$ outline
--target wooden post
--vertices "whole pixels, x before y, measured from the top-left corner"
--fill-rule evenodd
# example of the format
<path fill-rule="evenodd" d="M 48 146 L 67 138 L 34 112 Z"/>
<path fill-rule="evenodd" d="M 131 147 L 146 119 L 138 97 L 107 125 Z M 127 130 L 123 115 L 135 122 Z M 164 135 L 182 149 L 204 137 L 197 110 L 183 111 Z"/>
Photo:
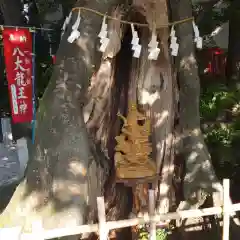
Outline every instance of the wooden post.
<path fill-rule="evenodd" d="M 104 197 L 97 197 L 97 204 L 98 212 L 99 228 L 99 239 L 102 240 L 107 240 L 108 238 L 109 229 L 107 229 L 106 220 L 105 205 L 104 201 Z"/>
<path fill-rule="evenodd" d="M 13 136 L 12 136 L 11 119 L 9 118 L 1 118 L 1 125 L 3 138 L 3 142 L 5 146 L 11 146 L 12 144 Z"/>
<path fill-rule="evenodd" d="M 229 240 L 229 236 L 230 220 L 230 207 L 231 209 L 229 198 L 230 200 L 230 183 L 229 179 L 224 179 L 223 182 L 223 235 L 222 239 L 225 240 Z"/>
<path fill-rule="evenodd" d="M 11 228 L 0 228 L 0 239 L 18 240 L 22 239 L 21 238 L 21 234 L 22 228 L 20 227 L 13 227 Z"/>
<path fill-rule="evenodd" d="M 40 220 L 36 221 L 33 221 L 32 224 L 32 232 L 35 236 L 34 237 L 35 240 L 44 240 L 44 230 L 42 225 L 42 221 Z"/>
<path fill-rule="evenodd" d="M 156 240 L 156 223 L 154 223 L 151 219 L 154 217 L 155 213 L 155 194 L 154 190 L 149 190 L 149 207 L 150 223 L 149 240 Z"/>

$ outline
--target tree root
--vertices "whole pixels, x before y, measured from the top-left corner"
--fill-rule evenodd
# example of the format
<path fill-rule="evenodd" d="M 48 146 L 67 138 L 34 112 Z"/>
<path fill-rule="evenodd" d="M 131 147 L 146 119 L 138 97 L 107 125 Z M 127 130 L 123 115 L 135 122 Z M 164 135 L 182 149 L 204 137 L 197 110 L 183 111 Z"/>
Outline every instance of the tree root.
<path fill-rule="evenodd" d="M 202 206 L 205 202 L 208 197 L 212 196 L 214 206 L 222 206 L 223 202 L 223 187 L 217 178 L 215 172 L 211 163 L 210 156 L 205 145 L 202 134 L 200 130 L 195 130 L 190 136 L 190 134 L 184 139 L 185 145 L 184 152 L 186 159 L 186 174 L 184 180 L 184 185 L 183 185 L 185 201 L 182 201 L 179 205 L 178 210 L 196 209 Z M 235 224 L 239 226 L 240 222 L 238 218 L 236 217 L 236 213 L 232 213 L 231 215 L 233 218 Z"/>

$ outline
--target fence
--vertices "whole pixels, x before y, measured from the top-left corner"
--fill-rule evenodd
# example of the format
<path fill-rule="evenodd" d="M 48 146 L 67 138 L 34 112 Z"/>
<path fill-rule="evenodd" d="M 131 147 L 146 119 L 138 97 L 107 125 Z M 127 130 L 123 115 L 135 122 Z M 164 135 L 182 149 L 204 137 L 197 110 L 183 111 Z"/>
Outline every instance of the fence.
<path fill-rule="evenodd" d="M 164 221 L 180 219 L 193 218 L 214 215 L 223 214 L 223 229 L 222 240 L 229 240 L 229 236 L 230 218 L 232 213 L 240 210 L 240 203 L 236 204 L 231 204 L 230 199 L 230 183 L 228 179 L 224 179 L 223 182 L 224 193 L 223 200 L 223 207 L 216 207 L 201 209 L 181 211 L 173 213 L 169 213 L 161 215 L 154 215 L 154 203 L 155 203 L 153 190 L 149 190 L 149 213 L 143 217 L 136 218 L 124 220 L 114 221 L 106 221 L 104 198 L 100 197 L 97 198 L 98 216 L 99 224 L 86 225 L 76 226 L 77 227 L 62 228 L 50 230 L 44 230 L 42 227 L 41 222 L 34 222 L 32 225 L 32 233 L 21 233 L 21 227 L 9 228 L 0 229 L 0 239 L 23 240 L 30 240 L 35 239 L 39 240 L 50 239 L 68 236 L 77 235 L 85 233 L 98 232 L 100 240 L 105 240 L 108 238 L 108 234 L 110 230 L 117 229 L 134 226 L 147 223 L 150 225 L 149 236 L 149 240 L 156 240 L 156 224 Z"/>

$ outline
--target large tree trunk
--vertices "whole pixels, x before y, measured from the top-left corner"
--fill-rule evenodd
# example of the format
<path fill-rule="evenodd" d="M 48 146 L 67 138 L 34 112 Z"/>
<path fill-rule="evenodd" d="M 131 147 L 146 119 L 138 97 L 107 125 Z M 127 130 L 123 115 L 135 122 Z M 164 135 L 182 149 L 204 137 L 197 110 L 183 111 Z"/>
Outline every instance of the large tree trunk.
<path fill-rule="evenodd" d="M 229 84 L 233 81 L 235 82 L 239 82 L 240 80 L 240 43 L 239 45 L 240 37 L 240 30 L 238 24 L 240 20 L 240 13 L 239 15 L 240 7 L 240 1 L 236 0 L 232 0 L 234 1 L 231 1 L 230 11 L 229 28 L 229 34 L 228 53 L 227 60 L 226 73 L 228 80 Z"/>
<path fill-rule="evenodd" d="M 182 152 L 184 156 L 186 164 L 186 173 L 184 181 L 184 196 L 186 201 L 182 208 L 189 208 L 193 206 L 198 207 L 202 205 L 208 194 L 211 194 L 216 191 L 221 191 L 222 189 L 221 185 L 217 179 L 211 163 L 211 160 L 200 129 L 199 99 L 200 91 L 200 80 L 199 82 L 197 63 L 195 57 L 195 49 L 193 39 L 193 33 L 192 24 L 191 21 L 177 25 L 178 40 L 180 45 L 179 49 L 178 66 L 178 76 L 180 92 L 179 99 L 180 103 L 180 107 L 179 111 L 180 115 L 180 131 Z M 171 0 L 174 19 L 172 20 L 176 20 L 188 18 L 192 16 L 192 7 L 189 0 L 184 0 L 184 2 L 179 3 L 179 1 Z"/>
<path fill-rule="evenodd" d="M 1 0 L 0 3 L 0 8 L 3 15 L 4 20 L 4 24 L 7 25 L 19 26 L 23 25 L 24 19 L 21 11 L 23 6 L 22 5 L 21 0 Z"/>
<path fill-rule="evenodd" d="M 45 229 L 67 226 L 79 225 L 85 223 L 87 219 L 88 210 L 96 208 L 96 197 L 102 195 L 104 179 L 97 155 L 87 132 L 83 117 L 83 109 L 84 99 L 94 67 L 99 64 L 94 61 L 98 58 L 96 54 L 97 32 L 100 28 L 101 24 L 101 17 L 94 14 L 81 11 L 82 21 L 80 25 L 81 36 L 74 44 L 69 44 L 66 39 L 70 31 L 67 31 L 61 42 L 53 75 L 48 86 L 41 102 L 37 117 L 36 140 L 30 156 L 30 163 L 26 172 L 26 179 L 18 186 L 12 199 L 0 218 L 0 226 L 14 226 L 18 225 L 23 226 L 23 231 L 29 231 L 34 220 L 41 218 Z M 100 3 L 93 0 L 87 2 L 84 6 L 103 12 L 107 12 L 118 2 L 114 0 L 110 0 Z M 75 19 L 78 13 L 74 13 L 73 16 Z M 80 6 L 79 2 L 76 7 Z"/>
<path fill-rule="evenodd" d="M 172 71 L 172 67 L 168 44 L 169 30 L 168 28 L 162 28 L 162 24 L 168 24 L 168 11 L 167 2 L 163 0 L 144 2 L 136 0 L 133 2 L 140 9 L 141 13 L 145 16 L 150 28 L 150 37 L 145 36 L 147 40 L 151 38 L 151 31 L 154 31 L 154 27 L 156 28 L 159 41 L 159 45 L 161 52 L 157 61 L 147 61 L 148 54 L 146 50 L 145 54 L 142 57 L 141 65 L 139 68 L 140 74 L 139 90 L 140 102 L 149 108 L 152 122 L 152 137 L 154 152 L 153 156 L 156 160 L 158 173 L 161 177 L 161 180 L 154 183 L 153 187 L 156 193 L 157 207 L 157 211 L 160 213 L 167 213 L 172 205 L 171 198 L 173 172 L 174 170 L 173 162 L 174 156 L 174 136 L 175 100 L 175 80 Z M 148 42 L 145 46 L 146 49 Z M 143 97 L 147 95 L 147 98 Z"/>
<path fill-rule="evenodd" d="M 64 7 L 59 1 L 51 0 L 44 1 L 40 0 L 35 0 L 36 5 L 39 13 L 39 19 L 42 26 L 46 28 L 58 28 L 58 30 L 60 30 L 60 26 L 63 21 L 64 17 Z M 73 7 L 74 6 L 73 1 L 71 7 Z M 70 11 L 70 9 L 67 10 Z M 69 13 L 70 12 L 66 13 L 69 14 Z"/>
<path fill-rule="evenodd" d="M 211 159 L 204 141 L 200 126 L 199 102 L 200 88 L 200 80 L 199 80 L 197 64 L 195 57 L 195 48 L 193 40 L 193 31 L 191 21 L 177 25 L 177 32 L 179 45 L 179 57 L 177 58 L 177 62 L 179 89 L 179 126 L 178 133 L 180 142 L 178 152 L 183 156 L 185 169 L 185 176 L 183 182 L 183 193 L 184 197 L 177 210 L 182 210 L 194 208 L 199 208 L 205 201 L 208 195 L 214 192 L 220 192 L 222 195 L 222 188 L 216 177 L 214 170 L 211 163 Z M 185 0 L 180 3 L 178 0 L 171 0 L 171 4 L 173 21 L 192 17 L 192 6 L 190 0 Z M 203 223 L 203 219 L 200 218 L 196 219 L 192 219 L 184 220 L 181 228 L 184 239 L 192 239 L 192 235 L 188 236 L 184 230 L 184 226 L 195 226 L 194 230 L 203 230 L 201 227 Z"/>
<path fill-rule="evenodd" d="M 223 190 L 221 184 L 217 178 L 211 162 L 211 158 L 205 143 L 200 127 L 199 101 L 200 93 L 200 82 L 198 74 L 197 63 L 195 57 L 195 49 L 193 39 L 193 31 L 191 21 L 177 25 L 177 32 L 178 40 L 180 45 L 179 50 L 179 57 L 177 58 L 179 87 L 180 89 L 179 101 L 180 105 L 179 110 L 180 117 L 179 122 L 179 131 L 180 140 L 179 151 L 182 155 L 185 161 L 185 175 L 183 183 L 184 200 L 180 204 L 178 209 L 181 210 L 185 209 L 198 208 L 204 203 L 208 196 L 212 197 L 214 206 L 220 206 L 222 203 L 222 198 Z M 188 0 L 181 1 L 181 3 L 177 0 L 171 0 L 171 5 L 173 16 L 173 21 L 176 20 L 188 18 L 192 16 L 192 9 L 191 2 Z M 198 219 L 192 222 L 191 218 L 187 223 L 194 224 L 192 223 L 200 220 Z M 238 224 L 238 219 L 234 218 L 234 222 Z"/>
<path fill-rule="evenodd" d="M 125 187 L 122 183 L 116 183 L 114 161 L 115 145 L 116 143 L 115 138 L 120 132 L 121 121 L 117 114 L 119 112 L 125 114 L 127 107 L 127 93 L 129 82 L 129 73 L 131 68 L 132 54 L 129 48 L 129 38 L 127 33 L 122 40 L 124 28 L 119 21 L 108 20 L 108 27 L 110 42 L 104 54 L 103 55 L 101 64 L 98 70 L 92 78 L 90 88 L 89 86 L 87 97 L 87 103 L 84 107 L 84 117 L 88 131 L 93 139 L 96 148 L 98 148 L 108 156 L 108 162 L 105 162 L 105 167 L 108 163 L 110 170 L 109 175 L 104 187 L 104 194 L 106 205 L 107 220 L 125 219 L 131 211 L 132 206 L 131 199 L 131 190 L 129 187 Z M 125 8 L 119 7 L 112 13 L 112 17 L 120 19 L 124 13 Z M 124 231 L 117 231 L 116 238 L 122 239 L 124 233 L 130 234 L 128 229 L 123 229 Z M 108 170 L 104 173 L 107 174 Z"/>

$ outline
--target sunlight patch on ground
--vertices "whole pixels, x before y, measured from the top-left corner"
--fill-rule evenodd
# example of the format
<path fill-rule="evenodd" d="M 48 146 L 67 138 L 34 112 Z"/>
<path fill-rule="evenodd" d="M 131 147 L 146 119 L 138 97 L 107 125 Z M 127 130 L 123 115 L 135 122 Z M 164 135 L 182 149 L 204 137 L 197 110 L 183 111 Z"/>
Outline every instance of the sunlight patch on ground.
<path fill-rule="evenodd" d="M 197 143 L 196 145 L 198 149 L 203 149 L 204 147 L 205 146 L 201 143 Z"/>
<path fill-rule="evenodd" d="M 174 166 L 172 163 L 171 166 L 163 167 L 162 171 L 162 175 L 166 174 L 167 173 L 175 171 L 174 170 Z"/>
<path fill-rule="evenodd" d="M 155 115 L 155 116 L 157 120 L 155 126 L 156 127 L 158 127 L 162 125 L 169 115 L 169 112 L 166 110 L 162 111 L 162 112 Z"/>
<path fill-rule="evenodd" d="M 149 104 L 151 106 L 158 100 L 160 100 L 160 95 L 158 91 L 157 91 L 154 93 L 149 93 L 147 90 L 143 89 L 140 94 L 140 103 L 144 105 L 147 104 Z"/>
<path fill-rule="evenodd" d="M 197 157 L 198 157 L 198 153 L 196 152 L 191 152 L 191 153 L 188 158 L 193 164 L 194 160 L 195 162 Z"/>
<path fill-rule="evenodd" d="M 88 45 L 87 45 L 89 42 L 89 38 L 88 36 L 86 37 L 81 36 L 76 42 L 76 43 L 82 50 L 85 53 L 83 57 L 82 55 L 83 62 L 84 61 L 87 67 L 88 66 L 91 64 L 91 60 L 89 56 L 89 54 Z"/>
<path fill-rule="evenodd" d="M 79 175 L 86 176 L 87 172 L 86 168 L 79 162 L 77 161 L 72 161 L 69 165 L 69 169 L 68 171 L 75 175 Z"/>
<path fill-rule="evenodd" d="M 167 194 L 169 190 L 169 186 L 167 184 L 163 183 L 161 185 L 161 190 L 160 195 L 166 195 Z"/>
<path fill-rule="evenodd" d="M 180 67 L 187 70 L 190 70 L 192 65 L 196 64 L 196 59 L 194 55 L 192 53 L 190 56 L 186 57 L 183 58 L 180 63 Z"/>

